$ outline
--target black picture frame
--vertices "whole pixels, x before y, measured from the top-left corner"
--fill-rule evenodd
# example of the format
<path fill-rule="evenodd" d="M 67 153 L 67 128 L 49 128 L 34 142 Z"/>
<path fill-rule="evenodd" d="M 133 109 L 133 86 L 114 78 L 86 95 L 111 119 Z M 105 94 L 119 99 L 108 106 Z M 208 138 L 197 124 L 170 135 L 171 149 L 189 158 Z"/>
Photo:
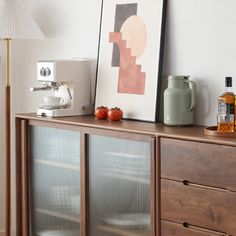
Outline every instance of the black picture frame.
<path fill-rule="evenodd" d="M 167 0 L 137 0 L 133 1 L 125 0 L 102 0 L 102 6 L 99 39 L 96 84 L 95 107 L 101 106 L 116 107 L 120 107 L 123 111 L 123 115 L 124 119 L 138 120 L 152 122 L 158 122 L 160 113 L 161 87 L 164 46 L 165 24 L 166 18 Z M 140 70 L 140 74 L 138 67 L 144 68 L 144 72 Z M 129 59 L 121 61 L 125 57 Z M 131 68 L 129 72 L 126 67 Z M 131 47 L 131 54 L 128 52 Z"/>

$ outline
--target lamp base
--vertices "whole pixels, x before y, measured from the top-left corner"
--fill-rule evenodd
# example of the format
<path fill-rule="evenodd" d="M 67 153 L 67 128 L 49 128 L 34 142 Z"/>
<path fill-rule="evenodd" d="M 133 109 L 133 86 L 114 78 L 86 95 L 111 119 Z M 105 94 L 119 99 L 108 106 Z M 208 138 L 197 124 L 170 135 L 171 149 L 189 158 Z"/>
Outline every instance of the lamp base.
<path fill-rule="evenodd" d="M 6 190 L 5 197 L 6 201 L 5 206 L 6 207 L 5 214 L 5 236 L 10 236 L 11 222 L 11 149 L 11 137 L 10 133 L 11 131 L 10 127 L 11 119 L 10 108 L 11 108 L 10 104 L 11 90 L 9 85 L 7 85 L 5 89 L 5 140 L 6 144 L 5 167 L 5 172 Z"/>

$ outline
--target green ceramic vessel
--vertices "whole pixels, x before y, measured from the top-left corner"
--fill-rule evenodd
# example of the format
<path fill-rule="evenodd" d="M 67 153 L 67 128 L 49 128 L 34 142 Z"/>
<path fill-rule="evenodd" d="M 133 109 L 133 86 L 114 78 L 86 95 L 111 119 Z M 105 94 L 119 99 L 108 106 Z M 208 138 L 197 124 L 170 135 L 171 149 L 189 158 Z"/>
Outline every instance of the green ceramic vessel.
<path fill-rule="evenodd" d="M 177 126 L 186 126 L 194 124 L 194 110 L 196 98 L 196 86 L 195 82 L 189 80 L 189 76 L 176 76 L 170 75 L 172 76 L 168 76 L 168 88 L 164 92 L 164 122 L 166 125 Z"/>

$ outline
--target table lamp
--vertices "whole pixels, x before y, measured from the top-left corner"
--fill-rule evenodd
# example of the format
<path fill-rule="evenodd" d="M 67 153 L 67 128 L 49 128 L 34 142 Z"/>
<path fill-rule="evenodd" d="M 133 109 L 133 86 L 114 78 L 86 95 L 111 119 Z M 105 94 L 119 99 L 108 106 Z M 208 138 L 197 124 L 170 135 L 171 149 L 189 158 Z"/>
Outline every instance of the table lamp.
<path fill-rule="evenodd" d="M 41 39 L 45 37 L 35 22 L 32 17 L 28 12 L 21 0 L 0 0 L 0 38 L 6 42 L 6 74 L 5 97 L 5 142 L 6 144 L 5 163 L 6 193 L 6 200 L 5 223 L 5 236 L 10 236 L 11 224 L 11 167 L 11 129 L 10 125 L 11 115 L 10 111 L 11 109 L 10 96 L 11 91 L 10 90 L 11 87 L 10 82 L 10 41 L 16 39 Z"/>

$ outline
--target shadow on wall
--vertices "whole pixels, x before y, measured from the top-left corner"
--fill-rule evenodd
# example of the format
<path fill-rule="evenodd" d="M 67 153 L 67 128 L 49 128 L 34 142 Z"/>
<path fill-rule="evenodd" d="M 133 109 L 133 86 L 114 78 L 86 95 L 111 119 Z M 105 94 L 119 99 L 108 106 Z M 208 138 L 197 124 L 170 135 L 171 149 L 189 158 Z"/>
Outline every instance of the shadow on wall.
<path fill-rule="evenodd" d="M 160 105 L 159 118 L 160 122 L 163 122 L 164 118 L 163 115 L 164 117 L 164 98 L 163 100 L 164 96 L 164 92 L 168 85 L 168 79 L 167 81 L 168 76 L 167 75 L 163 75 L 162 78 L 161 84 L 161 88 Z"/>
<path fill-rule="evenodd" d="M 212 86 L 210 89 L 209 85 L 210 84 L 206 82 L 207 80 L 207 78 L 194 78 L 195 83 L 196 81 L 197 87 L 197 95 L 196 99 L 197 103 L 196 102 L 195 117 L 195 123 L 199 124 L 200 121 L 197 119 L 201 119 L 201 123 L 202 122 L 202 117 L 209 117 L 207 116 L 209 116 L 212 110 L 211 105 L 211 90 L 213 89 L 214 92 L 214 88 Z M 198 114 L 201 114 L 201 117 L 198 116 Z M 214 84 L 211 85 L 214 86 Z"/>
<path fill-rule="evenodd" d="M 61 11 L 63 9 L 57 8 L 57 14 L 54 14 L 52 15 L 50 6 L 46 8 L 40 7 L 42 8 L 38 8 L 32 13 L 33 17 L 41 29 L 43 29 L 43 32 L 46 38 L 53 38 L 56 36 L 54 35 L 59 35 L 63 34 L 66 30 L 65 31 L 66 24 L 63 23 L 65 20 L 66 15 Z M 58 22 L 60 22 L 60 27 L 58 23 Z M 53 6 L 52 9 L 54 8 Z"/>

